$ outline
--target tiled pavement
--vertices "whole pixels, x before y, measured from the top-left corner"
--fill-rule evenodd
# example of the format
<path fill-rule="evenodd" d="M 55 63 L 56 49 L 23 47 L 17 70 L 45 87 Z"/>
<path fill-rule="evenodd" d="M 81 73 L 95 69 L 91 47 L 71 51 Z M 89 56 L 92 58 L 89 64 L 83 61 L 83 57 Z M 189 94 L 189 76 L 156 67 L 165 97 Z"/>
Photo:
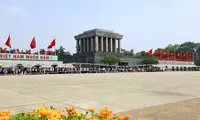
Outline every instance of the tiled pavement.
<path fill-rule="evenodd" d="M 200 98 L 195 98 L 197 99 L 192 99 L 179 102 L 171 103 L 150 107 L 134 110 L 132 110 L 120 113 L 118 114 L 126 115 L 130 116 L 131 120 L 200 120 Z"/>
<path fill-rule="evenodd" d="M 60 110 L 64 109 L 64 106 L 74 106 L 78 108 L 83 110 L 92 107 L 98 110 L 106 106 L 112 109 L 114 113 L 122 112 L 151 106 L 160 105 L 168 103 L 172 103 L 178 101 L 195 98 L 200 96 L 200 76 L 199 72 L 156 72 L 152 73 L 120 73 L 98 74 L 94 74 L 50 75 L 28 76 L 0 76 L 0 109 L 10 109 L 13 111 L 12 114 L 23 111 L 29 111 L 44 104 L 54 106 Z"/>

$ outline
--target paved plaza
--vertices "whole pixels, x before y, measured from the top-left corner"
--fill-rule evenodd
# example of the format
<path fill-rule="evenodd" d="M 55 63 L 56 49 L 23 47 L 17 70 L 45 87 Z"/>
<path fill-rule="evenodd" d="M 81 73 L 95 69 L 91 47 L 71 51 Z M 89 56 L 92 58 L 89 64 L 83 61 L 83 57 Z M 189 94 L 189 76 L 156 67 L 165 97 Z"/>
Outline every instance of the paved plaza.
<path fill-rule="evenodd" d="M 0 110 L 4 109 L 8 109 L 12 110 L 12 114 L 23 111 L 30 111 L 37 107 L 39 107 L 44 104 L 49 106 L 51 105 L 61 110 L 64 110 L 64 106 L 73 106 L 79 109 L 84 110 L 88 108 L 92 107 L 98 110 L 105 107 L 108 107 L 113 110 L 114 113 L 125 112 L 131 110 L 135 110 L 153 106 L 157 106 L 165 104 L 175 103 L 181 101 L 189 100 L 195 98 L 197 104 L 200 100 L 198 97 L 200 97 L 200 72 L 151 72 L 147 73 L 116 73 L 94 74 L 76 74 L 54 75 L 40 75 L 30 76 L 26 75 L 12 76 L 0 76 L 0 96 L 1 94 Z"/>

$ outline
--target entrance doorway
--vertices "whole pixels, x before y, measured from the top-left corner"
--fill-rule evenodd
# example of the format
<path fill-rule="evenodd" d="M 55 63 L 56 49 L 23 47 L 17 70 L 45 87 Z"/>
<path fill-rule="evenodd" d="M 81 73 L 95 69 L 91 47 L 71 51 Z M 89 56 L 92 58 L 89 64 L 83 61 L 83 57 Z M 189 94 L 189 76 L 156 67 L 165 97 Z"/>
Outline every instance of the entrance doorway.
<path fill-rule="evenodd" d="M 117 64 L 120 66 L 128 66 L 128 62 L 124 61 L 122 61 Z"/>

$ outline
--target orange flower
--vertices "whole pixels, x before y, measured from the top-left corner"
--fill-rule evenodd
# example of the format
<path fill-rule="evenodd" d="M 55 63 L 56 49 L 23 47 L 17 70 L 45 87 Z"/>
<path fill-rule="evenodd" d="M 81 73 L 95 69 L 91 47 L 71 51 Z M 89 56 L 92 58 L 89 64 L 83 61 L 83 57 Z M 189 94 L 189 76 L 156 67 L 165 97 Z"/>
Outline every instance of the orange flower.
<path fill-rule="evenodd" d="M 100 110 L 99 116 L 102 117 L 107 118 L 105 117 L 109 117 L 112 113 L 112 110 L 108 109 L 106 106 L 104 109 Z"/>
<path fill-rule="evenodd" d="M 65 107 L 66 109 L 66 113 L 67 111 L 68 116 L 73 116 L 75 113 L 75 109 L 76 108 L 72 107 L 67 108 L 69 107 Z"/>
<path fill-rule="evenodd" d="M 10 117 L 8 116 L 0 116 L 0 120 L 10 120 Z"/>
<path fill-rule="evenodd" d="M 81 117 L 82 114 L 81 111 L 77 110 L 75 110 L 75 112 L 77 116 L 77 117 Z"/>
<path fill-rule="evenodd" d="M 51 111 L 51 117 L 50 115 L 49 120 L 54 120 L 61 119 L 62 116 L 61 115 L 60 111 L 55 109 Z"/>
<path fill-rule="evenodd" d="M 0 120 L 9 120 L 10 118 L 10 111 L 8 110 L 3 110 L 5 111 L 0 111 Z"/>
<path fill-rule="evenodd" d="M 87 108 L 87 112 L 94 112 L 94 109 L 93 108 L 89 108 L 88 110 Z"/>
<path fill-rule="evenodd" d="M 94 117 L 89 117 L 91 118 L 87 118 L 84 120 L 98 120 L 98 119 Z"/>
<path fill-rule="evenodd" d="M 129 120 L 129 117 L 127 116 L 124 117 L 118 114 L 117 113 L 117 118 L 120 120 Z"/>
<path fill-rule="evenodd" d="M 0 116 L 10 116 L 10 110 L 3 110 L 5 111 L 0 111 Z"/>
<path fill-rule="evenodd" d="M 47 117 L 51 115 L 51 112 L 47 107 L 43 106 L 40 108 L 34 110 L 39 114 L 39 118 L 40 117 L 46 116 Z"/>

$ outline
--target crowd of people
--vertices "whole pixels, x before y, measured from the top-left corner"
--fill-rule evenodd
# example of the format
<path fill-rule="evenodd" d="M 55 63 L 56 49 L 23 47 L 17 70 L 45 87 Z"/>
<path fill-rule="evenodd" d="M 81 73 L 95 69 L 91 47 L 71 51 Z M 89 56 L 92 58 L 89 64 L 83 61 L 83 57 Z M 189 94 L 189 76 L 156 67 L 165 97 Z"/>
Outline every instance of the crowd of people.
<path fill-rule="evenodd" d="M 5 68 L 1 67 L 0 70 L 0 74 L 3 75 L 28 75 L 45 74 L 67 74 L 84 73 L 107 73 L 124 72 L 152 72 L 165 71 L 165 68 L 161 68 L 145 67 L 111 67 L 92 67 L 80 67 L 68 68 L 60 67 L 42 68 L 33 68 L 23 67 L 13 68 L 15 67 Z"/>

